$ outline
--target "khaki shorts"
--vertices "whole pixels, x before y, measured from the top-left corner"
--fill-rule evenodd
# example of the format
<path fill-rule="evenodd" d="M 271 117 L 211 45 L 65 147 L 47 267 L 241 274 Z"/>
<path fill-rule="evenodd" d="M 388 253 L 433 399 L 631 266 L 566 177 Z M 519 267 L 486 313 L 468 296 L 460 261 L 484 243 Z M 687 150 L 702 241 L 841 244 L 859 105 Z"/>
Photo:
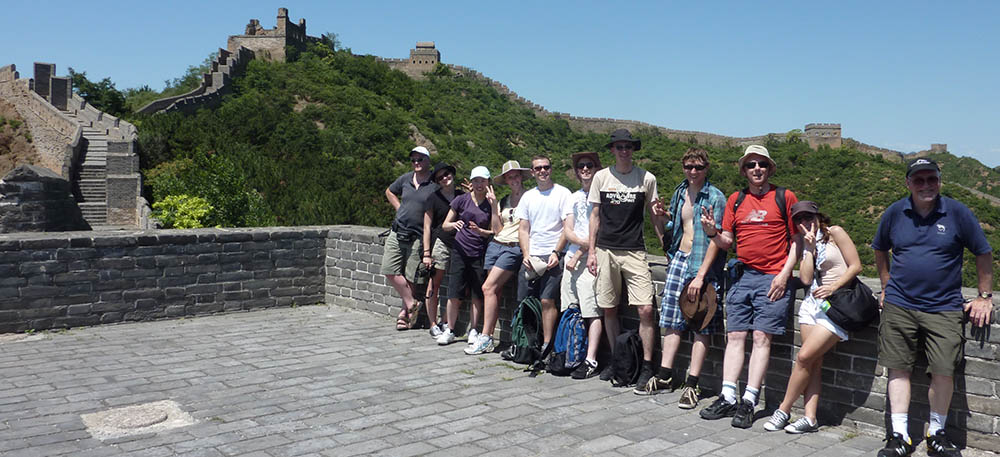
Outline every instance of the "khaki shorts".
<path fill-rule="evenodd" d="M 422 251 L 422 241 L 418 238 L 410 242 L 400 242 L 395 231 L 391 231 L 385 241 L 383 252 L 382 262 L 380 273 L 384 275 L 403 275 L 409 282 L 415 282 L 417 269 L 418 265 L 421 261 Z"/>
<path fill-rule="evenodd" d="M 879 327 L 879 363 L 888 368 L 911 371 L 915 365 L 918 353 L 925 353 L 928 363 L 928 373 L 946 376 L 951 376 L 964 357 L 963 311 L 958 310 L 931 313 L 913 310 L 885 302 L 881 315 L 881 321 Z"/>
<path fill-rule="evenodd" d="M 628 303 L 633 306 L 651 306 L 653 302 L 653 287 L 646 252 L 642 250 L 612 250 L 597 248 L 596 252 L 598 269 L 596 284 L 598 306 L 602 308 L 613 308 L 619 305 L 623 278 L 628 292 Z"/>
<path fill-rule="evenodd" d="M 583 255 L 574 270 L 564 269 L 560 288 L 561 292 L 561 310 L 565 311 L 570 305 L 575 304 L 579 306 L 582 318 L 588 318 L 600 317 L 601 313 L 597 304 L 595 278 L 586 267 L 587 255 Z"/>
<path fill-rule="evenodd" d="M 451 253 L 451 249 L 439 239 L 435 241 L 432 251 L 432 258 L 434 262 L 434 269 L 442 271 L 447 271 Z"/>

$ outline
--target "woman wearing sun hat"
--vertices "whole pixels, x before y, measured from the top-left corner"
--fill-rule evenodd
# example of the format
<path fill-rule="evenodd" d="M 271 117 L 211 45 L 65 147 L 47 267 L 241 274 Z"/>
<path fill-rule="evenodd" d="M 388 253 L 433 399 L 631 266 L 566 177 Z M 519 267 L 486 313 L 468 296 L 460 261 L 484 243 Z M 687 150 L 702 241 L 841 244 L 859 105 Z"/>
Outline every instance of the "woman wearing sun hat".
<path fill-rule="evenodd" d="M 454 232 L 443 231 L 442 225 L 450 209 L 451 200 L 465 193 L 455 188 L 456 169 L 452 166 L 445 163 L 438 163 L 431 174 L 431 180 L 440 187 L 428 196 L 425 205 L 423 241 L 423 257 L 422 261 L 427 268 L 433 272 L 426 294 L 427 315 L 431 326 L 430 333 L 432 337 L 437 338 L 442 332 L 442 324 L 438 323 L 438 316 L 439 304 L 438 292 L 443 281 L 450 262 L 450 252 L 455 246 Z"/>
<path fill-rule="evenodd" d="M 496 186 L 507 184 L 510 188 L 510 194 L 499 200 L 493 208 L 491 226 L 494 237 L 488 246 L 484 264 L 487 276 L 483 286 L 483 293 L 485 297 L 483 335 L 491 339 L 468 351 L 470 355 L 492 351 L 491 340 L 498 318 L 499 303 L 505 283 L 519 271 L 522 261 L 522 254 L 519 246 L 518 231 L 520 220 L 514 216 L 515 209 L 525 191 L 523 181 L 530 176 L 529 170 L 521 167 L 518 161 L 510 160 L 503 164 L 501 172 L 493 181 Z"/>

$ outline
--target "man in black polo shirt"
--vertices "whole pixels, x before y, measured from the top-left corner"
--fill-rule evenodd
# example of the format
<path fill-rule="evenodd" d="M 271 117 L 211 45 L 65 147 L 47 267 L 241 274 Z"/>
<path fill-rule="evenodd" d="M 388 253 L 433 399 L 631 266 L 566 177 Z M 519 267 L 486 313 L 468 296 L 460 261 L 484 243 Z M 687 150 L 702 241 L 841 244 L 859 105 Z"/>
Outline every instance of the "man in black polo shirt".
<path fill-rule="evenodd" d="M 883 307 L 879 335 L 879 363 L 888 368 L 888 390 L 892 427 L 886 446 L 877 455 L 881 457 L 903 457 L 913 452 L 914 447 L 907 430 L 910 398 L 910 376 L 919 352 L 926 354 L 931 381 L 929 388 L 930 420 L 927 439 L 928 455 L 956 456 L 960 453 L 945 434 L 945 424 L 954 386 L 953 372 L 963 358 L 965 312 L 973 326 L 989 325 L 992 308 L 992 250 L 974 214 L 964 204 L 939 194 L 941 184 L 939 167 L 932 159 L 920 158 L 909 161 L 905 182 L 911 195 L 890 205 L 884 213 L 872 244 L 882 288 L 880 303 Z M 961 292 L 962 262 L 965 247 L 976 255 L 979 297 L 966 304 Z"/>
<path fill-rule="evenodd" d="M 381 270 L 403 301 L 396 325 L 397 330 L 409 329 L 415 323 L 420 303 L 413 298 L 412 286 L 416 279 L 417 268 L 421 261 L 424 205 L 424 201 L 430 187 L 437 187 L 430 181 L 431 171 L 429 152 L 425 147 L 417 146 L 410 151 L 410 161 L 414 171 L 403 174 L 385 190 L 386 198 L 396 211 L 391 230 L 385 242 Z"/>

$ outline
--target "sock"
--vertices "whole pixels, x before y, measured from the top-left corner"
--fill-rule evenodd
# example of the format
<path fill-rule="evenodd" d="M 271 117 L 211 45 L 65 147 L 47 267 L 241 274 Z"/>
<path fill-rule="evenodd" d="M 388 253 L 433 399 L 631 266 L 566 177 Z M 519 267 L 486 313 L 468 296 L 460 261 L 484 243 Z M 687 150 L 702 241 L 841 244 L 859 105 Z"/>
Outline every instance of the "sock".
<path fill-rule="evenodd" d="M 685 379 L 685 374 L 686 370 L 679 368 L 674 368 L 671 375 L 675 385 L 680 384 L 681 380 Z"/>
<path fill-rule="evenodd" d="M 908 434 L 908 413 L 892 413 L 891 416 L 892 427 L 892 431 L 901 435 L 907 442 L 911 442 L 910 438 Z"/>
<path fill-rule="evenodd" d="M 692 388 L 697 387 L 699 381 L 699 377 L 697 376 L 688 375 L 686 380 L 686 384 L 685 385 Z"/>
<path fill-rule="evenodd" d="M 759 393 L 759 389 L 757 389 L 747 386 L 747 387 L 743 396 L 743 399 L 756 407 Z"/>
<path fill-rule="evenodd" d="M 653 372 L 655 371 L 654 366 L 652 361 L 644 360 L 642 365 L 642 369 L 644 370 L 648 370 L 649 372 Z"/>
<path fill-rule="evenodd" d="M 672 368 L 666 367 L 661 366 L 658 371 L 656 377 L 661 380 L 666 380 L 671 378 L 673 372 Z"/>
<path fill-rule="evenodd" d="M 928 436 L 932 436 L 940 430 L 944 429 L 946 421 L 947 414 L 941 414 L 931 411 L 930 414 L 930 419 L 929 423 Z"/>
<path fill-rule="evenodd" d="M 734 383 L 727 382 L 723 382 L 722 389 L 722 395 L 726 402 L 731 404 L 735 404 L 737 400 L 737 396 L 738 386 Z"/>

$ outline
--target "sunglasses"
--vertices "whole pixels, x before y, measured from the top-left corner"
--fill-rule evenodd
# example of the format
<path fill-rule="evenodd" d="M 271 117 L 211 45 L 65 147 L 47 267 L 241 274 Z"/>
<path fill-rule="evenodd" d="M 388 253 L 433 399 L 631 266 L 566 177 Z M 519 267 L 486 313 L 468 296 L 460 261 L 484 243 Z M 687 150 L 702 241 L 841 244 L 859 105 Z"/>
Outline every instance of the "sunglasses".
<path fill-rule="evenodd" d="M 930 176 L 925 178 L 921 177 L 914 178 L 910 178 L 910 180 L 915 186 L 920 187 L 927 185 L 933 186 L 939 184 L 939 177 L 935 176 Z"/>
<path fill-rule="evenodd" d="M 453 174 L 449 172 L 445 173 L 441 173 L 437 175 L 434 179 L 435 181 L 439 181 L 446 178 L 453 178 Z"/>
<path fill-rule="evenodd" d="M 424 161 L 428 157 L 422 156 L 418 157 L 411 157 L 410 159 L 412 163 L 419 163 Z"/>
<path fill-rule="evenodd" d="M 590 162 L 579 162 L 575 165 L 577 169 L 593 169 L 595 168 L 595 164 Z"/>
<path fill-rule="evenodd" d="M 749 170 L 753 169 L 756 167 L 763 169 L 767 169 L 770 167 L 770 163 L 765 161 L 749 161 L 744 163 L 743 168 Z"/>
<path fill-rule="evenodd" d="M 618 150 L 619 151 L 634 150 L 634 145 L 630 144 L 622 144 L 614 145 L 614 149 Z"/>
<path fill-rule="evenodd" d="M 549 170 L 553 167 L 550 165 L 542 165 L 538 166 L 534 166 L 533 169 L 535 171 L 542 171 Z"/>
<path fill-rule="evenodd" d="M 706 169 L 708 165 L 704 165 L 698 164 L 699 165 L 691 164 L 683 164 L 683 169 L 688 171 L 693 170 L 701 171 Z"/>

